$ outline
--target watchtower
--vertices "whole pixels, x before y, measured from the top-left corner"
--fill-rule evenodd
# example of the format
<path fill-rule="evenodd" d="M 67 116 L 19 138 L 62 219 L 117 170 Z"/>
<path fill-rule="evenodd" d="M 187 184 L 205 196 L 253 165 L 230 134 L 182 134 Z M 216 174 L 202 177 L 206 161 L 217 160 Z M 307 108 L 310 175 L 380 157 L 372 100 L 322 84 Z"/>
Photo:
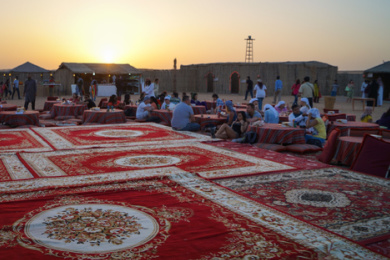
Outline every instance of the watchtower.
<path fill-rule="evenodd" d="M 246 41 L 246 50 L 245 61 L 246 63 L 250 63 L 253 62 L 253 41 L 256 39 L 251 39 L 253 38 L 249 35 L 247 39 L 245 39 Z"/>

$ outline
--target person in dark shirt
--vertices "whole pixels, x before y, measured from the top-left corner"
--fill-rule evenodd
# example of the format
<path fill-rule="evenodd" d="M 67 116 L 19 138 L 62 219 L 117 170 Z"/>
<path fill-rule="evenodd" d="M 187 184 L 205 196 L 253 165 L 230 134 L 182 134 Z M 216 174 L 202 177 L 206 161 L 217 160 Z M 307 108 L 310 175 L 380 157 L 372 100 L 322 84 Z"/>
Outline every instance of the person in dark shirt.
<path fill-rule="evenodd" d="M 91 107 L 96 107 L 96 105 L 92 99 L 91 99 L 89 95 L 85 95 L 84 99 L 84 103 L 87 103 L 88 110 L 89 109 L 93 108 Z"/>
<path fill-rule="evenodd" d="M 253 81 L 251 80 L 249 76 L 248 76 L 246 81 L 247 87 L 246 93 L 245 95 L 245 99 L 243 100 L 247 100 L 248 93 L 250 93 L 252 99 L 253 97 Z"/>

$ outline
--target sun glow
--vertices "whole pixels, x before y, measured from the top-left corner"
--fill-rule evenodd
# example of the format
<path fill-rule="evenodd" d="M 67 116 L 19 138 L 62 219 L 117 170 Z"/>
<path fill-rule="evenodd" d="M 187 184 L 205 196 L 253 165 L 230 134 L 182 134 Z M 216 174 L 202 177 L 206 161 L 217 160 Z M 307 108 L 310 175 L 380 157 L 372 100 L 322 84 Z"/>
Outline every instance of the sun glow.
<path fill-rule="evenodd" d="M 115 60 L 114 53 L 112 49 L 110 48 L 106 48 L 102 53 L 102 60 L 106 63 L 113 63 Z"/>

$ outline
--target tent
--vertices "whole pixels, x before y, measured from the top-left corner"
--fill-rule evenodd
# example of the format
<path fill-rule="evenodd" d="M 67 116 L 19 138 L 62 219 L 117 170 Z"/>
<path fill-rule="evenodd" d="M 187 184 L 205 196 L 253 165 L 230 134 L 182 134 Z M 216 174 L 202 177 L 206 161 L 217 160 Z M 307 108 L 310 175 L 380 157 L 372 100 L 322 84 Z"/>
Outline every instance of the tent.
<path fill-rule="evenodd" d="M 366 70 L 364 71 L 364 75 L 366 78 L 369 77 L 376 78 L 381 77 L 384 85 L 384 100 L 388 100 L 390 97 L 390 61 L 387 61 L 382 64 Z"/>

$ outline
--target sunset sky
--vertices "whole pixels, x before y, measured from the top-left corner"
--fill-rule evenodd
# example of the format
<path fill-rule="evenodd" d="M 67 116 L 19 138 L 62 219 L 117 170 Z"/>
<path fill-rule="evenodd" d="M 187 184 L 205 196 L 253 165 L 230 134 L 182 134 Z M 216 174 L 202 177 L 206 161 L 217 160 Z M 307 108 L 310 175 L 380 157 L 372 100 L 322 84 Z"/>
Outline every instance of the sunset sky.
<path fill-rule="evenodd" d="M 338 66 L 340 70 L 363 70 L 390 60 L 390 0 L 235 0 L 145 0 L 141 1 L 123 0 L 102 1 L 98 0 L 68 0 L 64 1 L 50 0 L 2 0 L 1 4 L 2 10 L 0 17 L 2 27 L 0 55 L 0 69 L 13 68 L 27 61 L 47 69 L 57 69 L 61 62 L 91 62 L 128 63 L 137 68 L 168 69 L 173 68 L 173 59 L 177 58 L 179 66 L 192 64 L 222 62 L 245 62 L 245 40 L 250 34 L 254 40 L 254 62 L 310 61 L 315 60 Z"/>

